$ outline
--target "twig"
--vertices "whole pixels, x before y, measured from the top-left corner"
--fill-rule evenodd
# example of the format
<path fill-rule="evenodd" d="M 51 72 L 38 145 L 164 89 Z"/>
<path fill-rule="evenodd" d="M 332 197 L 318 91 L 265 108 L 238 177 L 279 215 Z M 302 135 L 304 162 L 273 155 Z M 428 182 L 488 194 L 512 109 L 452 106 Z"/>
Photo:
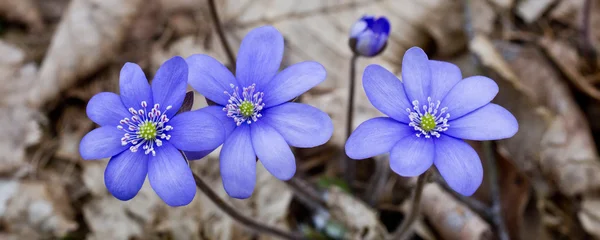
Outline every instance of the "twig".
<path fill-rule="evenodd" d="M 411 210 L 402 222 L 401 226 L 395 231 L 386 239 L 391 240 L 403 240 L 408 238 L 411 232 L 411 227 L 417 218 L 420 213 L 421 198 L 423 190 L 428 178 L 430 169 L 428 171 L 420 175 L 417 180 L 417 184 L 414 190 L 412 199 L 411 200 L 412 204 L 410 205 L 412 206 Z"/>
<path fill-rule="evenodd" d="M 464 196 L 458 193 L 449 187 L 447 183 L 440 177 L 438 177 L 437 180 L 438 183 L 444 190 L 463 203 L 468 207 L 475 212 L 482 218 L 488 222 L 492 223 L 493 214 L 491 210 L 487 205 L 480 201 L 476 199 Z"/>
<path fill-rule="evenodd" d="M 292 240 L 301 240 L 305 239 L 302 235 L 289 233 L 273 227 L 265 225 L 251 218 L 245 216 L 229 205 L 224 201 L 209 187 L 207 183 L 202 180 L 198 175 L 192 172 L 196 185 L 216 206 L 228 215 L 243 225 L 258 232 L 269 234 L 283 239 Z M 183 152 L 181 152 L 182 155 L 189 164 L 189 161 Z"/>
<path fill-rule="evenodd" d="M 485 163 L 490 173 L 487 174 L 490 186 L 490 190 L 492 201 L 492 220 L 497 231 L 498 237 L 499 240 L 508 240 L 509 238 L 502 216 L 501 209 L 500 193 L 499 189 L 498 176 L 498 172 L 494 150 L 493 142 L 489 141 L 484 141 L 483 145 L 485 157 Z"/>
<path fill-rule="evenodd" d="M 216 29 L 223 47 L 225 51 L 229 61 L 231 65 L 231 69 L 234 71 L 236 68 L 236 62 L 235 57 L 231 48 L 226 39 L 218 14 L 215 2 L 215 0 L 208 0 L 211 16 Z"/>
<path fill-rule="evenodd" d="M 580 37 L 580 54 L 588 61 L 589 65 L 594 72 L 597 67 L 597 54 L 595 49 L 591 41 L 590 34 L 590 17 L 592 9 L 591 0 L 585 0 L 583 6 L 582 10 L 583 14 L 582 22 L 580 32 L 581 36 Z"/>
<path fill-rule="evenodd" d="M 346 117 L 346 139 L 349 138 L 353 129 L 353 122 L 354 102 L 355 80 L 356 70 L 356 63 L 359 56 L 354 53 L 350 61 L 350 69 L 348 99 L 348 105 Z M 351 159 L 347 157 L 341 157 L 341 168 L 344 173 L 345 180 L 350 187 L 353 183 L 356 171 L 356 163 Z"/>
<path fill-rule="evenodd" d="M 308 183 L 301 179 L 297 177 L 293 177 L 293 178 L 287 181 L 286 182 L 294 192 L 296 196 L 301 202 L 311 209 L 315 211 L 319 209 L 328 209 L 327 204 L 320 195 L 320 193 L 312 186 Z"/>

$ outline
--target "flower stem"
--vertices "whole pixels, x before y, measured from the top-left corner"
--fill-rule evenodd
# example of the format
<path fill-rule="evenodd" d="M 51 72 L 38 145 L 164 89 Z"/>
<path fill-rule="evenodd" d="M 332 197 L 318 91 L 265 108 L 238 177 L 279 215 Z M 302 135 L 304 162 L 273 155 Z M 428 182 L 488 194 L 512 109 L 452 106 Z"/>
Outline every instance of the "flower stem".
<path fill-rule="evenodd" d="M 285 232 L 279 229 L 268 226 L 258 222 L 251 218 L 247 217 L 243 215 L 223 201 L 215 192 L 211 190 L 207 183 L 202 180 L 199 176 L 193 173 L 194 178 L 197 186 L 215 205 L 231 217 L 243 225 L 256 231 L 272 235 L 278 237 L 282 239 L 295 240 L 304 239 L 301 235 Z"/>
<path fill-rule="evenodd" d="M 430 169 L 428 171 L 420 175 L 417 180 L 417 184 L 414 190 L 413 195 L 411 200 L 412 202 L 412 206 L 411 210 L 405 218 L 400 227 L 396 228 L 398 229 L 392 233 L 390 237 L 386 238 L 389 240 L 402 240 L 407 239 L 410 235 L 411 231 L 411 227 L 417 218 L 420 212 L 421 198 L 423 189 L 427 181 Z"/>
<path fill-rule="evenodd" d="M 508 240 L 509 238 L 503 219 L 501 211 L 501 206 L 500 193 L 498 179 L 498 170 L 495 155 L 494 147 L 493 142 L 489 141 L 484 141 L 483 145 L 485 157 L 485 164 L 487 165 L 487 169 L 489 169 L 488 178 L 490 186 L 490 192 L 492 200 L 492 206 L 491 210 L 492 214 L 492 221 L 496 229 L 498 236 L 498 240 Z"/>
<path fill-rule="evenodd" d="M 226 39 L 220 20 L 218 14 L 216 7 L 215 0 L 208 0 L 211 16 L 216 29 L 223 47 L 225 51 L 229 61 L 231 65 L 231 70 L 235 70 L 236 61 L 232 50 Z"/>
<path fill-rule="evenodd" d="M 348 105 L 346 117 L 346 139 L 349 138 L 353 129 L 354 98 L 356 67 L 356 63 L 359 56 L 354 53 L 350 61 L 350 70 L 348 98 Z M 349 186 L 352 186 L 352 182 L 354 181 L 355 173 L 356 170 L 355 163 L 352 159 L 344 157 L 341 160 L 341 168 L 344 173 L 345 180 Z"/>
<path fill-rule="evenodd" d="M 220 209 L 228 215 L 243 225 L 258 232 L 264 233 L 279 237 L 279 238 L 289 240 L 301 240 L 305 239 L 302 235 L 289 233 L 270 226 L 264 225 L 262 223 L 258 222 L 251 218 L 245 216 L 229 205 L 223 200 L 209 187 L 207 183 L 202 180 L 199 176 L 192 171 L 193 176 L 197 187 Z M 189 166 L 189 161 L 187 157 L 184 152 L 180 151 L 182 155 L 188 164 Z"/>

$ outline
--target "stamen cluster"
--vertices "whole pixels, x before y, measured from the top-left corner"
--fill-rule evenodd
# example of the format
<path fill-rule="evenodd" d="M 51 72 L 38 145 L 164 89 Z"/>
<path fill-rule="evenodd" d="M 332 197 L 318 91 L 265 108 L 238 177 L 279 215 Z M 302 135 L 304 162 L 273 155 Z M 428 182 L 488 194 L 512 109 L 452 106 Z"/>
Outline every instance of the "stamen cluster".
<path fill-rule="evenodd" d="M 223 111 L 227 112 L 227 116 L 233 118 L 237 126 L 239 126 L 243 123 L 252 124 L 250 123 L 255 122 L 262 116 L 260 112 L 264 107 L 265 105 L 262 101 L 264 93 L 260 92 L 256 92 L 256 85 L 254 84 L 248 87 L 244 87 L 241 96 L 238 94 L 239 88 L 231 83 L 230 87 L 233 89 L 232 93 L 225 91 L 224 93 L 230 97 L 227 105 L 223 109 Z"/>
<path fill-rule="evenodd" d="M 440 132 L 443 132 L 447 130 L 449 126 L 448 121 L 450 114 L 446 112 L 448 108 L 443 106 L 438 112 L 441 102 L 439 101 L 433 102 L 430 96 L 427 98 L 428 104 L 423 104 L 422 108 L 423 112 L 421 111 L 418 100 L 412 101 L 413 109 L 407 108 L 408 115 L 410 120 L 409 126 L 413 127 L 418 132 L 415 136 L 419 137 L 423 134 L 426 138 L 430 138 L 432 135 L 438 138 L 440 137 Z"/>
<path fill-rule="evenodd" d="M 143 100 L 140 104 L 142 108 L 137 110 L 130 108 L 127 110 L 132 114 L 132 118 L 125 118 L 119 121 L 121 125 L 116 126 L 119 129 L 125 131 L 123 138 L 121 138 L 121 144 L 124 146 L 131 143 L 130 151 L 137 152 L 140 147 L 145 150 L 144 153 L 147 154 L 151 153 L 154 157 L 156 153 L 154 147 L 155 143 L 158 147 L 162 146 L 162 140 L 169 140 L 171 136 L 165 133 L 173 129 L 173 127 L 167 124 L 170 120 L 165 113 L 173 106 L 167 106 L 164 112 L 160 112 L 160 104 L 155 104 L 153 108 L 149 111 L 147 111 L 147 102 Z"/>

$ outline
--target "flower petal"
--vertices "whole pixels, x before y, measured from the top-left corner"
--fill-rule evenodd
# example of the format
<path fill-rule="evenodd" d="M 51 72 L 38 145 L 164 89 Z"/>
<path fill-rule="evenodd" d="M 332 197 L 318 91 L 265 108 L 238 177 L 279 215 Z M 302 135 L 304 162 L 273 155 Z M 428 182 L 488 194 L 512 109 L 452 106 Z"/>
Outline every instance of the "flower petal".
<path fill-rule="evenodd" d="M 406 95 L 410 101 L 418 100 L 421 106 L 422 104 L 427 103 L 427 99 L 430 95 L 431 89 L 431 72 L 427 55 L 421 48 L 413 47 L 406 51 L 403 57 L 402 66 L 402 80 L 406 90 Z"/>
<path fill-rule="evenodd" d="M 237 86 L 239 85 L 234 76 L 225 66 L 215 59 L 207 55 L 201 54 L 194 54 L 186 59 L 189 68 L 188 83 L 198 92 L 209 99 L 221 105 L 226 105 L 228 102 L 229 96 L 223 92 L 231 90 L 230 84 Z"/>
<path fill-rule="evenodd" d="M 236 76 L 241 88 L 256 84 L 260 90 L 273 78 L 279 69 L 282 60 L 284 49 L 284 43 L 283 36 L 273 26 L 263 26 L 252 30 L 243 39 L 239 50 L 236 66 Z"/>
<path fill-rule="evenodd" d="M 411 135 L 404 138 L 398 141 L 391 150 L 390 155 L 390 165 L 392 170 L 398 174 L 405 177 L 412 177 L 417 176 L 423 173 L 432 166 L 434 160 L 435 150 L 433 139 Z"/>
<path fill-rule="evenodd" d="M 168 142 L 164 142 L 163 145 L 156 149 L 156 156 L 151 156 L 149 160 L 148 173 L 148 178 L 151 185 L 154 190 L 161 199 L 170 206 L 181 206 L 189 204 L 193 199 L 196 193 L 196 187 L 192 172 L 187 163 L 179 151 L 172 145 Z"/>
<path fill-rule="evenodd" d="M 109 92 L 102 92 L 93 96 L 88 103 L 86 110 L 88 117 L 93 121 L 101 126 L 111 126 L 115 127 L 119 125 L 119 121 L 127 117 L 131 117 L 131 115 L 126 109 L 123 105 L 120 97 L 116 94 Z"/>
<path fill-rule="evenodd" d="M 153 106 L 153 101 L 152 90 L 145 75 L 143 71 L 137 64 L 128 62 L 121 69 L 119 82 L 120 88 L 120 95 L 124 106 L 126 106 L 126 109 L 132 107 L 137 110 L 141 108 L 141 102 L 145 100 L 148 106 Z"/>
<path fill-rule="evenodd" d="M 188 160 L 192 161 L 193 160 L 199 160 L 203 158 L 213 152 L 213 151 L 217 148 L 203 151 L 184 151 L 185 154 L 188 159 Z"/>
<path fill-rule="evenodd" d="M 431 72 L 432 77 L 431 80 L 431 93 L 430 95 L 433 101 L 439 101 L 443 100 L 448 93 L 462 78 L 462 74 L 459 68 L 455 65 L 451 63 L 440 61 L 430 60 L 429 65 Z"/>
<path fill-rule="evenodd" d="M 220 120 L 208 113 L 200 111 L 189 111 L 177 115 L 167 123 L 174 128 L 166 133 L 171 135 L 169 142 L 178 149 L 188 151 L 202 151 L 214 149 L 223 143 L 225 139 L 225 131 Z"/>
<path fill-rule="evenodd" d="M 489 103 L 496 95 L 499 89 L 497 84 L 493 80 L 483 76 L 473 76 L 460 81 L 451 89 L 447 95 L 441 102 L 441 107 L 447 107 L 450 115 L 449 121 L 450 120 L 456 119 L 477 109 Z"/>
<path fill-rule="evenodd" d="M 460 118 L 449 122 L 450 127 L 443 133 L 454 137 L 462 139 L 485 141 L 483 140 L 496 140 L 509 138 L 515 135 L 518 130 L 518 123 L 516 119 L 509 111 L 502 107 L 493 103 L 489 103 L 483 107 L 476 110 Z"/>
<path fill-rule="evenodd" d="M 443 136 L 434 140 L 435 148 L 435 156 L 434 163 L 442 176 L 451 188 L 457 192 L 465 196 L 469 196 L 473 194 L 481 184 L 483 179 L 483 170 L 481 162 L 478 155 L 472 147 L 462 140 L 447 136 Z"/>
<path fill-rule="evenodd" d="M 295 64 L 278 73 L 268 85 L 262 87 L 264 93 L 263 102 L 265 103 L 265 107 L 275 106 L 288 101 L 300 95 L 325 80 L 327 74 L 325 69 L 320 63 L 310 61 Z"/>
<path fill-rule="evenodd" d="M 135 152 L 127 151 L 123 151 L 123 152 L 111 158 L 105 170 L 104 178 L 105 184 L 110 193 L 119 200 L 126 201 L 131 199 L 138 193 L 142 186 L 146 177 L 148 170 L 148 160 L 149 156 L 142 151 Z"/>
<path fill-rule="evenodd" d="M 243 124 L 241 126 L 237 127 L 227 139 L 222 147 L 220 155 L 220 171 L 225 191 L 233 198 L 244 199 L 251 196 L 256 182 L 256 156 L 252 144 L 250 133 L 250 126 Z"/>
<path fill-rule="evenodd" d="M 264 121 L 277 130 L 283 137 L 289 145 L 296 147 L 306 148 L 318 146 L 327 142 L 331 137 L 333 133 L 333 124 L 329 116 L 320 110 L 309 105 L 298 103 L 286 103 L 275 107 L 263 110 L 263 117 L 258 121 Z"/>
<path fill-rule="evenodd" d="M 188 74 L 188 66 L 184 59 L 178 56 L 176 56 L 163 63 L 156 73 L 156 74 L 152 83 L 153 99 L 155 104 L 160 104 L 161 108 L 160 109 L 164 111 L 167 106 L 172 106 L 172 109 L 168 110 L 166 114 L 170 118 L 176 114 L 183 102 L 186 93 Z"/>
<path fill-rule="evenodd" d="M 258 121 L 250 126 L 252 145 L 257 156 L 264 166 L 272 175 L 281 180 L 285 181 L 290 179 L 295 175 L 296 167 L 295 158 L 290 148 L 282 136 L 273 128 L 263 121 Z"/>
<path fill-rule="evenodd" d="M 408 100 L 405 94 L 404 84 L 392 73 L 378 65 L 370 65 L 365 68 L 363 76 L 363 86 L 369 100 L 375 108 L 398 121 L 406 123 L 411 122 L 405 109 L 409 108 L 412 109 L 412 105 Z"/>
<path fill-rule="evenodd" d="M 81 157 L 86 160 L 99 159 L 110 157 L 118 154 L 123 151 L 129 147 L 128 145 L 123 146 L 121 143 L 121 139 L 124 135 L 123 131 L 118 130 L 116 126 L 108 126 L 95 129 L 90 132 L 83 137 L 80 143 L 79 150 Z"/>
<path fill-rule="evenodd" d="M 232 133 L 236 126 L 232 118 L 226 116 L 226 112 L 224 112 L 222 106 L 209 106 L 196 110 L 197 111 L 204 112 L 210 114 L 218 119 L 221 123 L 221 125 L 225 131 L 225 140 Z M 217 147 L 214 148 L 214 149 L 196 152 L 192 151 L 186 151 L 185 153 L 189 160 L 197 160 L 202 158 L 214 151 Z"/>
<path fill-rule="evenodd" d="M 362 123 L 356 128 L 347 141 L 345 145 L 345 151 L 348 156 L 353 159 L 364 159 L 388 152 L 392 149 L 392 148 L 399 140 L 415 133 L 413 129 L 404 124 L 387 117 L 379 117 L 370 119 Z"/>

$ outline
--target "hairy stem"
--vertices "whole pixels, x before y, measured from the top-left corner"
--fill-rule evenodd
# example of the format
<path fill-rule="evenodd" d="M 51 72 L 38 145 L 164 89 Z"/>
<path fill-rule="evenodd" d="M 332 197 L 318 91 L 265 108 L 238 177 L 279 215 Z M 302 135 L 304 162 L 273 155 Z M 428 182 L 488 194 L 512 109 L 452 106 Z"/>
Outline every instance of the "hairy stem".
<path fill-rule="evenodd" d="M 417 184 L 414 190 L 413 195 L 411 200 L 412 204 L 411 205 L 412 207 L 410 211 L 396 231 L 395 231 L 386 239 L 391 240 L 404 240 L 408 238 L 412 232 L 411 229 L 412 226 L 415 221 L 420 213 L 421 198 L 424 187 L 427 181 L 430 169 L 428 171 L 420 175 L 417 180 Z"/>
<path fill-rule="evenodd" d="M 491 210 L 492 214 L 492 221 L 497 231 L 498 237 L 499 240 L 508 240 L 509 238 L 502 216 L 501 209 L 500 193 L 498 179 L 498 171 L 497 167 L 493 142 L 489 141 L 484 141 L 483 145 L 485 157 L 485 164 L 487 165 L 487 169 L 489 169 L 488 178 L 490 186 L 490 190 L 492 201 L 492 206 Z"/>
<path fill-rule="evenodd" d="M 298 234 L 289 233 L 273 227 L 265 225 L 259 222 L 252 218 L 245 216 L 229 205 L 223 200 L 209 187 L 207 183 L 202 180 L 199 176 L 192 171 L 193 176 L 197 187 L 202 192 L 220 209 L 228 215 L 243 225 L 258 232 L 267 234 L 272 235 L 278 237 L 282 239 L 291 240 L 300 240 L 305 239 L 302 235 Z M 189 165 L 189 161 L 183 152 L 181 153 Z"/>
<path fill-rule="evenodd" d="M 356 63 L 359 56 L 354 53 L 350 61 L 350 69 L 348 99 L 348 105 L 346 117 L 346 139 L 349 138 L 353 129 L 354 100 L 356 67 Z M 345 180 L 351 187 L 354 180 L 356 170 L 355 163 L 352 159 L 345 157 L 341 158 L 341 168 L 344 173 Z"/>
<path fill-rule="evenodd" d="M 228 59 L 231 65 L 231 69 L 235 71 L 236 65 L 236 61 L 232 50 L 226 39 L 219 17 L 216 7 L 215 0 L 208 0 L 211 16 L 216 29 L 219 36 L 219 38 L 226 53 Z"/>

